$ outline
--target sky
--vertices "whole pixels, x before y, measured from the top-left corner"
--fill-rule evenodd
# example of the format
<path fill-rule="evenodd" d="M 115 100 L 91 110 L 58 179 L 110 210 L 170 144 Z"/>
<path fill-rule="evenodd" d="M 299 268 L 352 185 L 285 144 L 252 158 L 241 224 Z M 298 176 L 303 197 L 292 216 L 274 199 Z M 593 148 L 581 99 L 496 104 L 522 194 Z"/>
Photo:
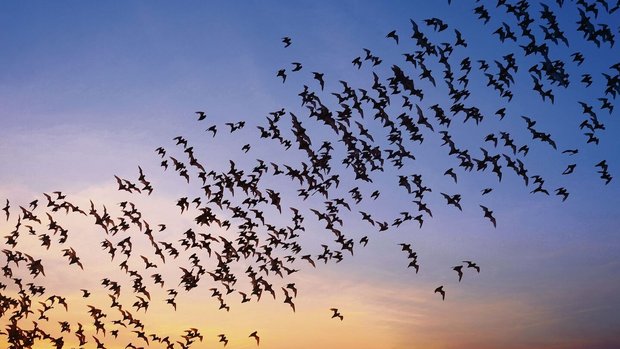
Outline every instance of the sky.
<path fill-rule="evenodd" d="M 218 286 L 210 278 L 191 292 L 179 292 L 176 312 L 164 302 L 166 289 L 175 285 L 190 253 L 158 265 L 158 271 L 172 281 L 162 289 L 146 280 L 153 297 L 148 312 L 135 311 L 147 326 L 147 331 L 176 338 L 189 328 L 200 328 L 205 348 L 221 346 L 216 335 L 224 333 L 230 341 L 226 348 L 251 348 L 257 346 L 249 334 L 258 330 L 263 348 L 620 348 L 620 259 L 619 190 L 617 178 L 605 185 L 593 166 L 605 158 L 612 176 L 618 172 L 620 142 L 618 112 L 600 111 L 598 98 L 604 96 L 604 76 L 620 56 L 619 46 L 595 45 L 574 29 L 579 16 L 574 3 L 567 1 L 562 9 L 549 1 L 571 46 L 549 44 L 552 57 L 564 60 L 572 83 L 565 89 L 554 85 L 555 103 L 546 103 L 533 91 L 528 69 L 541 57 L 524 57 L 517 43 L 501 43 L 493 32 L 505 21 L 518 31 L 513 19 L 486 1 L 492 20 L 485 26 L 474 13 L 475 1 L 413 1 L 327 1 L 297 2 L 265 1 L 228 2 L 186 1 L 83 2 L 5 1 L 0 3 L 0 201 L 11 200 L 11 220 L 0 219 L 2 237 L 14 230 L 19 208 L 58 189 L 86 211 L 90 200 L 119 214 L 118 202 L 132 200 L 152 225 L 167 223 L 167 230 L 157 233 L 157 239 L 178 242 L 198 210 L 179 215 L 178 198 L 200 196 L 200 183 L 193 177 L 189 185 L 169 168 L 165 173 L 154 150 L 161 146 L 178 159 L 185 156 L 172 138 L 184 136 L 208 171 L 227 172 L 230 159 L 249 173 L 259 159 L 298 166 L 305 156 L 295 145 L 287 152 L 273 140 L 260 139 L 256 126 L 264 126 L 269 113 L 284 108 L 298 116 L 319 148 L 322 140 L 335 139 L 330 129 L 310 119 L 298 95 L 306 84 L 336 111 L 338 101 L 329 93 L 343 90 L 339 80 L 371 92 L 373 71 L 385 84 L 394 63 L 408 71 L 426 96 L 418 102 L 437 131 L 423 130 L 424 144 L 409 143 L 416 159 L 400 170 L 387 166 L 384 172 L 373 174 L 373 183 L 358 182 L 340 162 L 343 146 L 335 142 L 333 167 L 342 177 L 334 195 L 353 203 L 347 191 L 358 185 L 366 198 L 350 212 L 342 209 L 345 235 L 356 240 L 354 257 L 346 253 L 343 262 L 311 265 L 297 259 L 294 266 L 300 271 L 276 284 L 294 282 L 299 292 L 295 310 L 269 295 L 242 305 L 236 292 L 226 297 L 230 312 L 221 311 L 209 288 Z M 130 280 L 99 246 L 103 238 L 119 241 L 94 226 L 92 218 L 58 213 L 53 216 L 70 232 L 67 246 L 55 244 L 48 251 L 22 227 L 18 250 L 43 259 L 47 276 L 34 279 L 51 293 L 68 297 L 69 310 L 54 308 L 40 325 L 58 333 L 57 320 L 84 324 L 89 336 L 95 334 L 86 305 L 97 305 L 111 314 L 108 292 L 99 285 L 103 277 L 117 279 L 126 286 L 121 299 L 129 309 L 136 298 L 130 291 Z M 505 166 L 501 183 L 492 172 L 465 172 L 442 144 L 439 126 L 428 108 L 437 102 L 449 111 L 450 102 L 439 64 L 429 63 L 438 87 L 419 78 L 419 71 L 406 63 L 402 53 L 415 51 L 410 18 L 436 43 L 454 42 L 454 29 L 461 31 L 469 47 L 455 48 L 451 62 L 457 78 L 460 59 L 470 57 L 472 64 L 467 104 L 479 107 L 486 117 L 479 125 L 455 115 L 448 130 L 456 142 L 478 158 L 480 146 L 499 154 L 512 154 L 510 149 L 484 142 L 486 134 L 508 131 L 518 146 L 528 144 L 530 152 L 522 157 L 531 175 L 540 174 L 552 195 L 536 194 Z M 335 249 L 334 238 L 308 209 L 324 207 L 322 196 L 300 201 L 293 181 L 269 175 L 261 184 L 283 193 L 283 214 L 268 206 L 264 215 L 276 225 L 291 225 L 290 206 L 304 210 L 306 232 L 299 238 L 306 254 L 318 255 L 324 243 Z M 382 232 L 362 221 L 358 211 L 371 212 L 378 221 L 391 221 L 404 211 L 417 211 L 411 197 L 398 186 L 398 175 L 418 173 L 433 191 L 424 198 L 433 212 L 420 229 L 415 221 Z M 489 88 L 476 60 L 483 59 L 491 63 L 514 51 L 519 66 L 510 103 Z M 584 119 L 579 100 L 593 105 L 606 130 L 597 132 L 599 145 L 588 144 L 579 125 Z M 151 196 L 119 192 L 113 175 L 137 181 L 139 165 L 156 188 Z M 536 119 L 535 129 L 552 134 L 559 150 L 532 139 L 521 116 Z M 136 236 L 132 268 L 143 268 L 139 253 L 159 262 L 143 237 Z M 384 62 L 373 68 L 366 60 L 360 70 L 350 64 L 367 47 Z M 364 122 L 381 147 L 390 147 L 379 124 L 372 119 L 369 108 Z M 145 345 L 124 329 L 116 340 L 106 335 L 108 348 L 123 348 L 129 343 Z M 419 256 L 420 273 L 411 269 L 399 243 L 409 243 Z M 60 250 L 71 245 L 81 257 L 85 271 L 67 263 Z M 618 35 L 619 12 L 605 14 L 601 6 L 597 23 L 608 23 Z M 467 267 L 461 283 L 452 268 L 467 259 L 478 263 L 480 274 Z M 422 23 L 432 17 L 440 17 L 450 28 L 438 34 Z M 447 205 L 440 193 L 462 194 L 463 211 Z M 393 95 L 389 113 L 395 118 L 402 112 L 402 97 Z M 479 205 L 489 206 L 497 220 L 497 229 L 484 217 Z M 234 240 L 236 232 L 210 227 L 208 232 Z M 224 123 L 246 121 L 244 129 L 230 133 Z M 325 91 L 321 91 L 311 72 L 325 73 Z M 532 0 L 530 12 L 539 25 L 540 3 Z M 564 203 L 552 190 L 566 187 L 571 194 Z M 4 276 L 0 281 L 10 286 L 1 293 L 14 296 L 16 287 Z M 569 57 L 578 50 L 586 57 L 579 67 Z M 595 82 L 588 88 L 578 81 L 588 72 Z M 451 166 L 458 174 L 458 183 L 442 173 Z M 400 36 L 399 45 L 385 35 L 394 29 Z M 331 317 L 334 306 L 345 316 L 343 322 Z M 504 106 L 508 114 L 502 121 L 493 113 Z M 442 284 L 446 293 L 445 302 L 433 290 Z M 238 291 L 250 293 L 245 279 L 236 285 Z M 291 73 L 291 62 L 302 62 L 303 70 Z M 562 175 L 568 164 L 577 164 L 574 174 Z M 205 111 L 208 119 L 198 122 L 194 111 Z M 285 83 L 275 74 L 284 67 L 288 75 Z M 216 137 L 205 131 L 211 124 L 219 127 Z M 241 275 L 250 261 L 233 266 Z M 204 264 L 214 266 L 214 259 L 201 254 Z M 81 298 L 82 287 L 92 291 L 91 298 Z M 25 280 L 32 280 L 23 267 L 17 273 Z M 366 248 L 357 243 L 362 236 L 370 237 Z M 374 189 L 382 193 L 376 201 L 368 198 Z M 284 49 L 283 36 L 291 37 L 292 45 Z M 50 348 L 49 341 L 41 341 L 34 348 Z M 66 345 L 75 345 L 75 337 L 67 334 Z M 560 151 L 579 148 L 574 157 Z M 0 317 L 0 330 L 6 326 L 7 317 Z M 482 196 L 480 191 L 492 186 L 492 193 Z M 0 334 L 0 346 L 6 346 L 6 337 Z M 252 144 L 247 155 L 240 148 Z M 43 206 L 36 212 L 45 218 Z M 10 248 L 2 238 L 2 249 Z"/>

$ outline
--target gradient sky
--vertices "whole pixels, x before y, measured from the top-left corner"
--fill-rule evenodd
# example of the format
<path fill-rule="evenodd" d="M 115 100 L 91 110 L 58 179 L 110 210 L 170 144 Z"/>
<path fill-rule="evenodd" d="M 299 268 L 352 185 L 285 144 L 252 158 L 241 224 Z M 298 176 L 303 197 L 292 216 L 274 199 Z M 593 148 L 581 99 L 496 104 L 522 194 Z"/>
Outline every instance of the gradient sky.
<path fill-rule="evenodd" d="M 568 89 L 554 88 L 556 104 L 543 103 L 532 90 L 527 68 L 537 60 L 522 59 L 512 102 L 507 103 L 485 87 L 485 77 L 477 71 L 476 59 L 492 60 L 514 51 L 523 58 L 517 44 L 500 45 L 493 32 L 507 17 L 489 4 L 493 19 L 486 27 L 473 14 L 474 1 L 416 1 L 322 1 L 170 2 L 166 1 L 92 2 L 2 1 L 0 10 L 0 200 L 11 199 L 13 209 L 58 189 L 85 209 L 90 199 L 110 208 L 122 200 L 132 199 L 153 222 L 166 222 L 169 227 L 162 238 L 173 240 L 191 224 L 191 217 L 178 215 L 177 198 L 198 193 L 196 182 L 191 189 L 170 171 L 162 173 L 154 149 L 161 145 L 174 152 L 173 136 L 185 135 L 207 169 L 226 170 L 229 158 L 250 169 L 258 158 L 298 164 L 303 158 L 297 150 L 282 152 L 274 143 L 259 139 L 255 125 L 263 125 L 269 112 L 285 108 L 299 116 L 305 114 L 297 95 L 305 84 L 317 90 L 311 71 L 325 72 L 326 88 L 321 97 L 335 105 L 328 93 L 340 89 L 339 80 L 346 80 L 353 86 L 369 89 L 373 79 L 368 64 L 359 71 L 350 64 L 367 47 L 385 61 L 374 71 L 386 78 L 391 64 L 406 65 L 401 53 L 413 51 L 410 17 L 438 42 L 454 40 L 452 28 L 459 28 L 470 46 L 454 55 L 472 58 L 471 102 L 489 115 L 479 126 L 455 118 L 449 130 L 456 142 L 473 150 L 484 145 L 486 133 L 509 130 L 519 144 L 528 144 L 531 149 L 525 160 L 530 174 L 542 174 L 549 189 L 565 186 L 571 193 L 566 203 L 555 196 L 533 195 L 508 169 L 501 183 L 490 173 L 459 173 L 458 185 L 441 174 L 457 164 L 447 153 L 438 134 L 426 133 L 424 145 L 414 150 L 417 159 L 407 173 L 422 173 L 426 184 L 434 189 L 427 199 L 435 218 L 427 219 L 420 230 L 414 222 L 380 234 L 360 220 L 356 212 L 346 215 L 347 236 L 371 238 L 367 248 L 356 247 L 355 257 L 313 269 L 305 265 L 292 279 L 299 289 L 296 314 L 278 298 L 243 304 L 231 298 L 231 312 L 220 312 L 206 285 L 179 296 L 177 313 L 164 304 L 158 292 L 144 320 L 150 330 L 176 337 L 189 327 L 198 327 L 205 336 L 204 347 L 218 347 L 217 334 L 226 333 L 232 349 L 256 347 L 248 334 L 258 329 L 262 348 L 620 348 L 620 192 L 617 178 L 605 186 L 593 165 L 606 158 L 612 175 L 620 173 L 618 105 L 613 115 L 597 111 L 606 128 L 598 146 L 588 145 L 578 126 L 583 119 L 577 100 L 597 105 L 603 89 L 603 72 L 620 57 L 618 46 L 597 48 L 574 29 L 578 14 L 570 1 L 557 13 L 571 47 L 552 46 L 552 54 L 565 60 L 573 81 Z M 69 243 L 83 257 L 86 274 L 40 248 L 36 239 L 25 238 L 18 248 L 45 257 L 47 278 L 36 280 L 72 301 L 69 313 L 54 309 L 54 320 L 88 323 L 85 305 L 97 303 L 105 307 L 110 299 L 97 283 L 104 276 L 123 277 L 98 245 L 104 235 L 92 226 L 92 218 L 60 217 L 71 233 Z M 376 203 L 366 200 L 358 207 L 388 221 L 414 206 L 397 185 L 396 170 L 389 170 L 368 187 L 383 191 Z M 113 175 L 136 179 L 139 164 L 157 188 L 152 196 L 127 196 L 117 191 Z M 333 237 L 307 212 L 307 236 L 302 237 L 307 253 L 320 254 L 322 242 L 332 244 Z M 530 138 L 520 114 L 537 119 L 536 128 L 552 134 L 560 149 L 579 148 L 580 154 L 572 158 Z M 426 90 L 423 105 L 448 104 L 446 88 L 415 79 Z M 420 274 L 415 274 L 397 243 L 411 243 L 420 256 Z M 482 266 L 479 275 L 467 270 L 461 284 L 450 267 L 470 259 Z M 440 17 L 451 27 L 439 36 L 422 24 L 423 18 Z M 463 194 L 463 213 L 446 205 L 439 192 Z M 297 60 L 305 67 L 282 83 L 275 73 Z M 323 198 L 300 203 L 286 186 L 282 191 L 290 206 L 317 207 Z M 495 230 L 482 216 L 478 204 L 490 206 L 499 224 Z M 246 120 L 246 128 L 235 134 L 225 133 L 224 123 Z M 567 57 L 577 50 L 587 56 L 584 65 L 577 68 Z M 319 139 L 327 130 L 306 119 L 303 124 Z M 586 90 L 577 77 L 590 72 L 596 82 Z M 620 11 L 611 16 L 602 13 L 598 20 L 618 26 Z M 396 28 L 402 42 L 398 46 L 384 35 Z M 340 309 L 346 318 L 341 322 L 330 318 L 332 306 Z M 15 220 L 0 223 L 2 237 L 13 229 Z M 203 129 L 217 123 L 220 131 L 214 140 Z M 500 122 L 492 112 L 506 105 L 507 118 Z M 440 284 L 447 290 L 445 303 L 432 291 Z M 197 124 L 195 110 L 206 110 L 209 119 Z M 273 220 L 285 225 L 290 217 L 272 211 Z M 569 163 L 578 163 L 574 175 L 560 175 Z M 79 288 L 95 290 L 91 299 L 81 300 Z M 123 335 L 113 346 L 123 348 L 132 337 Z M 162 273 L 179 274 L 176 265 L 162 267 Z M 290 36 L 294 43 L 284 50 L 281 37 Z M 341 196 L 354 185 L 344 177 Z M 253 149 L 245 156 L 239 148 L 249 142 Z M 480 197 L 481 188 L 494 187 L 492 194 Z M 282 179 L 271 179 L 265 184 L 279 188 Z M 537 15 L 541 7 L 533 1 L 532 13 Z"/>

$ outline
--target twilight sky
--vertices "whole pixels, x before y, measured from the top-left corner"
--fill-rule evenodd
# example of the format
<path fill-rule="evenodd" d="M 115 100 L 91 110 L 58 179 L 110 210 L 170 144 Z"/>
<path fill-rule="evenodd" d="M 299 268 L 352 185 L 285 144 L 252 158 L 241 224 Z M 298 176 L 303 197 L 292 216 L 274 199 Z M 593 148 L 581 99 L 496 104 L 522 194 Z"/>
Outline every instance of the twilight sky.
<path fill-rule="evenodd" d="M 255 348 L 250 333 L 257 329 L 263 348 L 620 348 L 620 203 L 617 177 L 606 186 L 593 165 L 606 158 L 612 176 L 620 171 L 618 106 L 611 114 L 599 108 L 608 67 L 618 62 L 619 48 L 603 43 L 599 49 L 576 31 L 577 4 L 566 0 L 562 9 L 548 0 L 571 46 L 548 44 L 553 57 L 564 60 L 572 81 L 568 88 L 553 86 L 555 104 L 543 103 L 533 88 L 527 69 L 542 58 L 524 55 L 516 42 L 501 43 L 493 32 L 506 21 L 518 32 L 514 19 L 490 2 L 484 2 L 493 19 L 485 26 L 473 12 L 475 1 L 413 1 L 324 1 L 298 2 L 264 1 L 228 2 L 186 1 L 83 2 L 5 1 L 0 3 L 0 203 L 11 200 L 11 220 L 0 219 L 1 237 L 14 230 L 19 209 L 36 198 L 44 206 L 43 194 L 59 190 L 86 211 L 91 201 L 119 215 L 118 202 L 132 200 L 153 226 L 165 222 L 169 227 L 156 238 L 177 243 L 196 215 L 179 215 L 178 198 L 201 195 L 199 179 L 193 177 L 189 186 L 170 168 L 164 173 L 154 149 L 163 145 L 173 157 L 185 156 L 172 137 L 184 135 L 208 171 L 227 172 L 230 159 L 249 173 L 259 159 L 298 166 L 306 155 L 295 146 L 286 151 L 273 140 L 260 139 L 256 126 L 264 126 L 269 113 L 283 108 L 296 114 L 316 140 L 315 150 L 334 133 L 309 117 L 298 96 L 306 84 L 336 111 L 339 103 L 330 93 L 343 90 L 339 80 L 371 91 L 373 70 L 386 86 L 393 63 L 406 68 L 426 96 L 419 103 L 437 132 L 424 129 L 424 144 L 410 143 L 417 159 L 399 170 L 390 166 L 373 176 L 373 184 L 357 183 L 340 162 L 345 148 L 337 140 L 333 166 L 342 177 L 334 197 L 344 197 L 352 204 L 348 190 L 359 185 L 366 198 L 350 212 L 342 210 L 345 236 L 355 239 L 355 254 L 338 263 L 310 265 L 298 259 L 287 282 L 296 282 L 295 314 L 279 295 L 241 304 L 238 294 L 229 295 L 230 312 L 221 311 L 209 288 L 217 286 L 209 277 L 192 292 L 179 292 L 176 312 L 164 302 L 165 289 L 176 286 L 180 266 L 186 267 L 188 253 L 157 268 L 172 281 L 160 290 L 144 272 L 153 297 L 148 312 L 136 311 L 151 332 L 178 338 L 186 328 L 200 328 L 205 347 L 220 347 L 217 335 L 224 332 L 230 341 L 227 348 Z M 470 57 L 472 64 L 467 105 L 476 105 L 486 116 L 479 125 L 455 115 L 449 130 L 454 140 L 479 158 L 481 146 L 496 154 L 513 154 L 509 148 L 483 141 L 488 133 L 509 132 L 518 146 L 528 144 L 530 152 L 522 157 L 531 175 L 541 174 L 551 195 L 535 194 L 506 165 L 501 183 L 492 172 L 464 171 L 444 146 L 430 106 L 438 102 L 450 114 L 450 103 L 440 64 L 430 63 L 438 87 L 421 78 L 402 54 L 418 50 L 412 38 L 410 18 L 436 43 L 454 42 L 454 29 L 461 31 L 469 47 L 455 49 L 451 63 L 458 79 L 460 59 Z M 38 323 L 58 333 L 57 320 L 84 324 L 90 339 L 94 331 L 86 307 L 95 304 L 109 312 L 109 296 L 99 283 L 104 276 L 119 280 L 126 288 L 122 296 L 129 309 L 136 298 L 130 291 L 130 280 L 99 246 L 105 235 L 88 217 L 58 213 L 55 217 L 71 232 L 67 246 L 55 245 L 47 251 L 23 227 L 16 249 L 44 259 L 47 276 L 35 278 L 53 294 L 67 296 L 70 310 L 52 309 L 49 324 Z M 307 254 L 318 255 L 324 243 L 335 249 L 334 237 L 308 209 L 325 207 L 320 196 L 302 202 L 296 195 L 294 181 L 269 175 L 261 185 L 283 192 L 283 215 L 270 207 L 264 215 L 280 226 L 291 224 L 290 205 L 304 211 L 306 230 L 299 239 Z M 420 230 L 415 220 L 382 232 L 362 221 L 358 211 L 372 212 L 378 221 L 391 222 L 403 211 L 417 212 L 411 196 L 398 185 L 398 175 L 421 174 L 432 191 L 423 198 L 433 212 Z M 476 60 L 485 59 L 496 73 L 494 62 L 513 51 L 519 65 L 512 91 L 515 97 L 509 103 L 488 86 Z M 600 145 L 588 144 L 579 125 L 584 119 L 578 100 L 591 104 L 606 129 L 598 132 Z M 156 189 L 151 196 L 120 193 L 113 175 L 137 180 L 139 164 Z M 521 114 L 537 120 L 536 129 L 552 134 L 559 150 L 531 138 Z M 369 108 L 364 122 L 382 148 L 390 146 Z M 367 48 L 384 61 L 374 68 L 367 61 L 359 71 L 350 62 Z M 137 236 L 132 267 L 142 269 L 139 253 L 156 260 L 146 240 Z M 123 348 L 130 342 L 144 346 L 130 331 L 121 332 L 118 339 L 109 338 L 108 348 Z M 420 272 L 416 274 L 398 243 L 410 243 L 419 256 Z M 85 272 L 68 263 L 60 251 L 71 245 L 81 257 Z M 482 268 L 479 274 L 467 268 L 460 284 L 452 267 L 472 259 Z M 607 15 L 599 4 L 599 22 L 610 24 L 617 37 L 620 11 Z M 462 194 L 463 212 L 445 203 L 441 193 Z M 437 34 L 422 20 L 439 16 L 450 28 Z M 478 205 L 489 206 L 498 222 L 495 229 L 484 217 Z M 392 118 L 401 114 L 402 96 L 392 96 Z M 530 11 L 538 31 L 540 3 L 531 0 Z M 247 121 L 244 129 L 229 134 L 226 122 Z M 325 91 L 311 78 L 314 71 L 325 73 Z M 564 203 L 552 191 L 565 186 L 571 194 Z M 235 240 L 234 231 L 212 228 L 209 232 Z M 586 57 L 579 67 L 569 57 L 578 50 Z M 11 285 L 1 293 L 16 295 L 10 279 L 0 276 L 0 282 Z M 579 77 L 589 72 L 595 82 L 587 89 Z M 442 173 L 451 166 L 458 174 L 458 184 Z M 384 36 L 393 29 L 401 36 L 399 45 Z M 341 310 L 345 320 L 330 319 L 332 306 Z M 237 291 L 251 292 L 246 279 L 236 285 Z M 446 292 L 446 301 L 432 291 L 442 284 Z M 206 111 L 208 120 L 196 122 L 196 110 Z M 506 106 L 507 116 L 501 122 L 494 112 Z M 219 128 L 215 139 L 204 129 L 215 124 Z M 291 73 L 291 62 L 302 62 L 303 70 Z M 275 74 L 284 67 L 288 75 L 285 84 Z M 577 164 L 574 174 L 562 175 L 568 164 Z M 76 346 L 75 335 L 66 335 L 67 347 Z M 294 43 L 286 49 L 280 40 L 289 35 Z M 560 152 L 575 147 L 580 153 L 572 157 Z M 81 287 L 93 292 L 89 299 L 81 299 Z M 366 248 L 357 244 L 362 235 L 370 238 Z M 32 280 L 23 266 L 17 273 L 26 280 Z M 374 189 L 382 193 L 375 202 L 368 197 Z M 247 142 L 253 147 L 246 155 L 240 149 Z M 241 275 L 249 263 L 234 265 Z M 488 186 L 495 190 L 482 197 L 480 191 Z M 0 330 L 6 326 L 7 317 L 0 317 Z M 203 255 L 204 265 L 217 263 Z M 6 337 L 0 334 L 0 347 L 6 346 Z M 43 340 L 36 348 L 51 347 Z"/>

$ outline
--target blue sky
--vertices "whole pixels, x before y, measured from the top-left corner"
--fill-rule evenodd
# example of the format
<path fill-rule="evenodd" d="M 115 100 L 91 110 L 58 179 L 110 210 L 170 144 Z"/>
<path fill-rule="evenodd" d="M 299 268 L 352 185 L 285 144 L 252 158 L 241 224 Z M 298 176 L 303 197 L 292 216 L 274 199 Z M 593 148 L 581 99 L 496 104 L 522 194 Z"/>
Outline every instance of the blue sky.
<path fill-rule="evenodd" d="M 123 199 L 116 189 L 113 175 L 136 178 L 139 164 L 157 184 L 154 197 L 135 199 L 150 210 L 153 219 L 165 218 L 179 230 L 188 223 L 176 216 L 174 202 L 181 196 L 199 193 L 195 182 L 189 188 L 168 172 L 162 173 L 154 149 L 160 145 L 174 151 L 173 136 L 185 135 L 209 168 L 224 171 L 230 158 L 250 170 L 257 158 L 299 164 L 304 154 L 293 149 L 284 153 L 275 143 L 258 139 L 257 125 L 264 125 L 267 113 L 284 108 L 300 117 L 317 142 L 334 135 L 306 117 L 297 95 L 305 85 L 317 90 L 311 71 L 325 72 L 326 87 L 320 98 L 337 107 L 329 93 L 340 89 L 339 79 L 370 91 L 372 71 L 367 62 L 359 72 L 350 62 L 367 48 L 385 61 L 374 70 L 385 80 L 392 64 L 410 68 L 401 54 L 415 50 L 409 19 L 414 19 L 435 42 L 454 41 L 453 29 L 458 27 L 470 46 L 454 51 L 454 70 L 462 57 L 472 57 L 471 96 L 465 103 L 478 106 L 487 116 L 479 126 L 455 116 L 450 131 L 454 140 L 478 158 L 486 134 L 509 131 L 518 145 L 529 144 L 530 152 L 524 159 L 530 175 L 541 174 L 548 189 L 565 186 L 571 194 L 564 204 L 557 196 L 532 195 L 521 179 L 505 168 L 501 184 L 491 172 L 463 172 L 454 158 L 448 157 L 438 134 L 425 131 L 424 145 L 412 147 L 417 160 L 400 172 L 391 168 L 373 177 L 373 185 L 360 185 L 364 190 L 379 189 L 383 195 L 375 202 L 365 200 L 358 210 L 372 211 L 383 220 L 391 221 L 403 210 L 415 210 L 410 198 L 397 185 L 397 174 L 421 173 L 433 192 L 425 197 L 434 213 L 419 230 L 415 222 L 380 234 L 360 220 L 355 209 L 345 217 L 351 237 L 371 236 L 369 247 L 357 249 L 355 258 L 298 273 L 301 313 L 291 314 L 285 305 L 268 303 L 238 307 L 234 314 L 213 314 L 224 330 L 244 337 L 245 328 L 263 327 L 264 340 L 277 349 L 296 339 L 308 345 L 348 347 L 439 348 L 485 347 L 606 348 L 619 344 L 620 279 L 619 196 L 617 178 L 605 187 L 593 165 L 606 158 L 613 176 L 619 170 L 618 107 L 612 115 L 598 109 L 604 81 L 601 74 L 620 57 L 618 46 L 597 48 L 574 29 L 578 16 L 571 2 L 556 12 L 571 46 L 551 45 L 552 56 L 565 60 L 572 81 L 568 89 L 554 88 L 555 104 L 543 103 L 532 87 L 527 70 L 539 58 L 523 57 L 517 44 L 502 44 L 492 33 L 505 20 L 516 30 L 513 20 L 488 3 L 493 18 L 486 27 L 473 13 L 474 1 L 436 2 L 414 1 L 319 1 L 294 3 L 274 1 L 223 2 L 188 1 L 181 4 L 161 1 L 111 2 L 0 2 L 0 163 L 0 196 L 23 206 L 42 193 L 58 190 L 72 194 L 86 207 L 89 199 L 111 205 Z M 485 76 L 477 70 L 476 59 L 496 60 L 515 51 L 520 65 L 510 104 L 485 87 Z M 577 100 L 591 103 L 605 126 L 599 146 L 587 145 L 579 125 L 584 118 Z M 436 102 L 450 108 L 439 64 L 429 64 L 438 83 L 437 89 L 413 74 L 416 85 L 425 89 L 424 110 Z M 311 254 L 320 253 L 320 244 L 334 240 L 307 211 L 308 235 L 302 238 Z M 292 205 L 307 208 L 322 204 L 322 198 L 299 202 L 290 186 L 277 177 L 265 179 L 266 186 L 279 188 Z M 532 140 L 521 114 L 537 120 L 536 128 L 553 136 L 559 151 Z M 397 244 L 411 242 L 421 257 L 421 273 L 416 275 L 406 268 L 408 262 Z M 467 272 L 460 285 L 450 267 L 470 258 L 483 268 L 478 276 Z M 335 304 L 349 312 L 342 328 L 334 327 L 322 312 Z M 463 213 L 446 205 L 439 192 L 463 194 Z M 429 17 L 439 17 L 451 27 L 439 35 L 421 23 Z M 482 216 L 479 203 L 492 209 L 499 224 L 496 230 Z M 246 120 L 246 128 L 235 134 L 226 134 L 224 123 Z M 172 320 L 151 320 L 154 328 L 179 333 Z M 100 235 L 74 241 L 85 250 L 99 245 Z M 354 185 L 346 171 L 342 170 L 341 197 Z M 320 330 L 330 342 L 296 330 L 295 326 Z M 575 50 L 583 53 L 587 61 L 578 67 L 568 59 Z M 447 302 L 440 302 L 432 289 L 443 284 L 447 291 Z M 590 73 L 595 82 L 588 90 L 578 81 L 581 74 Z M 601 14 L 598 20 L 618 26 L 618 14 Z M 368 115 L 364 121 L 376 136 L 384 132 Z M 187 315 L 187 323 L 199 318 L 202 310 L 184 308 Z M 458 185 L 442 173 L 452 166 L 458 171 Z M 399 46 L 384 36 L 393 29 L 401 36 Z M 500 122 L 492 113 L 505 105 L 508 116 Z M 217 123 L 219 135 L 213 140 L 204 129 Z M 205 110 L 209 119 L 197 124 L 194 111 Z M 578 163 L 574 175 L 560 174 L 570 163 Z M 290 73 L 285 84 L 275 75 L 283 67 Z M 298 74 L 289 72 L 294 60 L 305 66 Z M 579 154 L 570 158 L 560 150 L 579 147 Z M 281 37 L 290 36 L 294 43 L 284 50 Z M 253 144 L 248 156 L 239 150 L 244 143 Z M 79 229 L 89 229 L 87 222 L 69 221 Z M 288 218 L 271 213 L 276 221 L 286 225 Z M 188 295 L 187 304 L 202 299 L 195 293 Z M 480 196 L 481 188 L 494 187 L 492 194 Z M 511 154 L 509 148 L 499 147 L 492 152 Z M 537 15 L 541 8 L 536 1 L 530 13 Z M 240 340 L 230 346 L 241 348 L 249 344 Z M 13 227 L 1 224 L 3 236 Z M 54 283 L 60 293 L 72 290 Z M 281 327 L 264 324 L 268 317 Z M 56 278 L 67 277 L 60 266 Z M 394 105 L 402 103 L 401 97 L 393 96 Z"/>

